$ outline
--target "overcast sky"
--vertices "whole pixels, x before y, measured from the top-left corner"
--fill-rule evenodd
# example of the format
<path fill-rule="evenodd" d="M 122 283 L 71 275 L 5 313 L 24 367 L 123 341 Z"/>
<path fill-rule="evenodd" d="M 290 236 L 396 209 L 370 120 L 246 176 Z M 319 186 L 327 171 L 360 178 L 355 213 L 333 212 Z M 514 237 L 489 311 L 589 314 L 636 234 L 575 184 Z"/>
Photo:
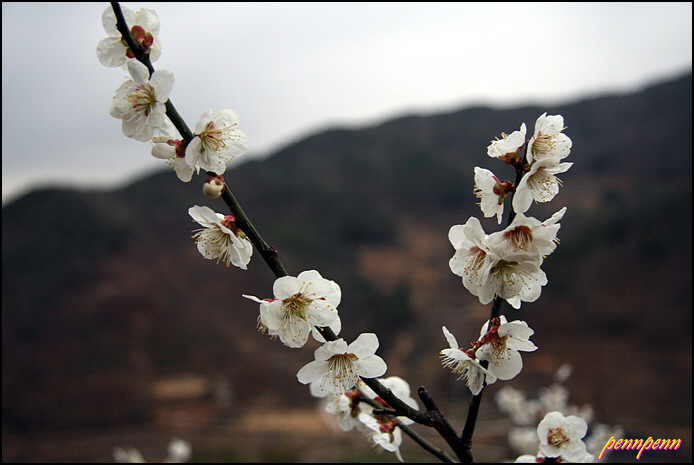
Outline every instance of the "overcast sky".
<path fill-rule="evenodd" d="M 264 155 L 305 136 L 333 126 L 361 127 L 408 113 L 429 114 L 481 103 L 504 107 L 528 103 L 567 102 L 612 91 L 627 92 L 692 70 L 692 3 L 683 3 L 219 3 L 122 3 L 131 8 L 154 7 L 160 19 L 163 54 L 153 66 L 174 72 L 175 84 L 170 98 L 191 128 L 206 109 L 233 108 L 241 114 L 241 128 L 249 137 L 249 152 L 240 159 Z M 102 67 L 96 57 L 96 43 L 105 36 L 100 16 L 109 3 L 2 3 L 2 195 L 3 203 L 20 193 L 38 186 L 65 185 L 111 188 L 166 166 L 149 154 L 149 145 L 126 138 L 120 130 L 121 122 L 108 115 L 114 91 L 128 76 L 123 69 Z"/>

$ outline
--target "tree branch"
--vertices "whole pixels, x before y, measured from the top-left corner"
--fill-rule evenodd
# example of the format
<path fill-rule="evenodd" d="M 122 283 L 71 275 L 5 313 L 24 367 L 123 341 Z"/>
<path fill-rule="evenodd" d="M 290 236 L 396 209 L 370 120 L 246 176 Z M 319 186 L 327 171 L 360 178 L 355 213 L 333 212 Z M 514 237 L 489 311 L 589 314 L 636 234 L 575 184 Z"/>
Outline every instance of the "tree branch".
<path fill-rule="evenodd" d="M 427 407 L 427 414 L 415 409 L 405 403 L 375 378 L 362 378 L 365 384 L 371 388 L 376 394 L 389 404 L 399 416 L 404 416 L 418 423 L 435 428 L 453 448 L 460 458 L 460 441 L 454 433 L 452 428 L 423 387 L 419 389 L 420 397 Z M 277 251 L 266 243 L 255 228 L 226 184 L 222 195 L 222 199 L 233 214 L 238 227 L 243 231 L 277 278 L 289 275 L 279 259 Z M 116 19 L 116 26 L 136 58 L 148 68 L 151 76 L 155 71 L 149 58 L 149 54 L 143 51 L 132 37 L 118 1 L 111 3 Z M 173 105 L 171 101 L 167 99 L 166 106 L 166 113 L 187 144 L 195 137 Z M 430 444 L 406 426 L 399 425 L 403 431 L 424 448 L 432 453 L 444 462 L 453 462 L 453 459 L 444 452 Z M 329 327 L 316 327 L 327 341 L 333 341 L 339 339 Z M 208 176 L 213 176 L 217 173 L 207 172 Z"/>

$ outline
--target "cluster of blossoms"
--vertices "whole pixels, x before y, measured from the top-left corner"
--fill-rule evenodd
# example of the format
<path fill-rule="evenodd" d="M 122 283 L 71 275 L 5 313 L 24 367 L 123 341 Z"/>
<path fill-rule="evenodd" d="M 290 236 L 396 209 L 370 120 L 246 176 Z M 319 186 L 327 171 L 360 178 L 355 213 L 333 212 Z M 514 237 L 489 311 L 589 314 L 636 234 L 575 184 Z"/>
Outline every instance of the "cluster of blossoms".
<path fill-rule="evenodd" d="M 335 335 L 339 334 L 341 323 L 337 310 L 341 297 L 341 290 L 338 284 L 322 277 L 317 270 L 309 270 L 301 273 L 296 277 L 284 276 L 277 279 L 273 286 L 274 298 L 262 299 L 248 295 L 243 296 L 260 304 L 260 314 L 258 320 L 260 330 L 280 339 L 283 344 L 291 348 L 299 348 L 305 345 L 310 334 L 323 345 L 315 350 L 315 360 L 309 363 L 298 372 L 297 377 L 302 384 L 311 384 L 312 391 L 328 394 L 342 394 L 353 388 L 359 382 L 359 377 L 374 378 L 383 375 L 386 370 L 386 365 L 382 358 L 375 354 L 379 344 L 377 336 L 372 333 L 362 333 L 349 346 L 342 338 L 332 341 L 326 341 L 317 328 L 329 327 Z"/>
<path fill-rule="evenodd" d="M 525 144 L 525 124 L 517 131 L 491 143 L 487 150 L 489 155 L 515 167 L 517 172 L 522 176 L 516 187 L 509 181 L 502 182 L 490 171 L 479 167 L 475 167 L 475 193 L 481 199 L 480 206 L 485 217 L 497 216 L 500 224 L 506 196 L 513 193 L 513 220 L 504 230 L 488 235 L 484 231 L 478 219 L 472 216 L 464 225 L 454 225 L 449 232 L 449 239 L 456 252 L 449 263 L 452 272 L 461 277 L 465 287 L 485 305 L 497 297 L 503 298 L 516 309 L 520 308 L 521 301 L 532 302 L 538 299 L 541 293 L 541 287 L 547 284 L 546 274 L 540 269 L 543 259 L 553 252 L 556 246 L 556 237 L 565 208 L 560 210 L 543 222 L 525 215 L 533 200 L 546 203 L 557 195 L 561 182 L 555 175 L 569 169 L 573 163 L 559 163 L 568 155 L 572 142 L 563 132 L 563 117 L 559 115 L 549 116 L 543 114 L 537 120 L 534 134 L 527 144 L 527 156 L 520 155 Z"/>
<path fill-rule="evenodd" d="M 465 224 L 451 226 L 448 237 L 456 252 L 449 262 L 450 271 L 462 278 L 463 285 L 485 305 L 496 299 L 503 299 L 518 310 L 523 302 L 533 302 L 539 298 L 542 286 L 547 285 L 547 277 L 540 267 L 544 259 L 555 250 L 560 222 L 566 211 L 565 206 L 543 222 L 525 215 L 532 201 L 547 202 L 558 193 L 560 182 L 555 175 L 567 170 L 573 164 L 559 162 L 570 153 L 571 139 L 563 133 L 563 117 L 559 115 L 549 116 L 545 113 L 537 119 L 533 136 L 526 142 L 526 124 L 522 124 L 519 130 L 494 141 L 488 147 L 488 155 L 515 167 L 517 186 L 508 181 L 501 182 L 491 171 L 475 166 L 475 194 L 480 200 L 479 204 L 485 217 L 496 217 L 501 223 L 506 195 L 512 194 L 512 222 L 503 230 L 486 235 L 477 217 L 470 217 Z M 501 315 L 490 319 L 483 327 L 479 339 L 473 342 L 470 348 L 461 348 L 454 337 L 444 325 L 443 333 L 450 346 L 440 352 L 443 364 L 466 381 L 473 395 L 478 395 L 486 384 L 493 384 L 497 379 L 510 380 L 520 372 L 522 363 L 519 351 L 533 351 L 538 348 L 528 339 L 534 332 L 522 321 L 507 322 L 506 317 Z"/>
<path fill-rule="evenodd" d="M 523 365 L 520 353 L 538 349 L 529 339 L 535 333 L 523 320 L 508 321 L 498 306 L 502 299 L 518 310 L 523 302 L 537 301 L 548 278 L 540 268 L 545 258 L 555 250 L 560 222 L 566 211 L 564 207 L 543 221 L 525 215 L 533 202 L 548 202 L 558 194 L 561 182 L 556 176 L 573 166 L 563 161 L 569 154 L 573 142 L 563 133 L 563 116 L 543 114 L 537 119 L 532 137 L 527 141 L 525 122 L 520 129 L 489 144 L 487 154 L 515 168 L 516 182 L 502 181 L 488 169 L 474 167 L 475 192 L 484 217 L 496 217 L 501 224 L 506 196 L 511 195 L 512 210 L 507 228 L 487 235 L 476 217 L 470 217 L 465 224 L 451 226 L 448 237 L 456 252 L 448 263 L 452 272 L 462 278 L 463 285 L 484 305 L 494 301 L 491 318 L 482 326 L 479 337 L 465 349 L 445 326 L 441 327 L 449 347 L 440 351 L 441 362 L 467 384 L 474 396 L 478 396 L 486 385 L 516 377 Z M 337 309 L 342 297 L 340 286 L 312 269 L 290 277 L 281 268 L 273 285 L 273 298 L 244 297 L 259 304 L 258 329 L 290 348 L 304 348 L 310 336 L 321 345 L 314 351 L 314 359 L 297 371 L 298 382 L 309 385 L 313 396 L 326 400 L 325 410 L 335 415 L 341 430 L 358 429 L 378 447 L 401 456 L 402 429 L 413 423 L 413 418 L 431 427 L 432 420 L 420 421 L 417 403 L 410 395 L 409 384 L 397 376 L 379 379 L 388 370 L 385 361 L 376 354 L 380 342 L 374 333 L 363 333 L 350 343 L 338 337 L 342 325 Z M 109 36 L 97 44 L 97 56 L 104 66 L 126 68 L 132 77 L 117 88 L 109 114 L 121 120 L 125 136 L 149 143 L 152 156 L 166 161 L 182 182 L 189 182 L 202 169 L 209 175 L 202 192 L 211 199 L 221 196 L 225 189 L 223 175 L 230 160 L 246 151 L 249 140 L 238 127 L 240 117 L 234 110 L 206 111 L 198 120 L 193 133 L 182 123 L 169 99 L 175 81 L 172 73 L 165 70 L 154 71 L 150 63 L 160 57 L 159 20 L 154 10 L 122 10 L 126 23 L 132 26 L 123 38 L 117 27 L 117 4 L 103 12 L 102 23 Z M 255 244 L 258 237 L 239 209 L 230 208 L 243 218 L 220 214 L 208 207 L 195 205 L 187 213 L 202 227 L 193 234 L 198 250 L 205 258 L 246 270 L 254 250 L 250 239 L 237 223 L 248 224 Z M 518 457 L 520 461 L 544 457 L 568 461 L 585 461 L 593 458 L 582 439 L 587 431 L 587 422 L 577 415 L 564 416 L 565 396 L 559 385 L 543 395 L 544 417 L 535 431 L 537 454 Z M 513 415 L 524 416 L 525 425 L 539 420 L 530 404 L 523 401 L 515 391 L 506 391 L 499 402 Z M 141 458 L 135 452 L 119 449 L 115 458 L 130 461 Z M 187 458 L 185 450 L 179 443 L 174 455 Z M 364 384 L 363 378 L 381 394 L 385 400 Z M 387 404 L 399 402 L 399 411 Z"/>
<path fill-rule="evenodd" d="M 400 416 L 394 416 L 373 412 L 378 408 L 386 408 L 391 407 L 360 380 L 355 387 L 341 394 L 328 393 L 316 388 L 317 385 L 311 384 L 311 393 L 316 397 L 325 398 L 325 411 L 336 416 L 338 426 L 344 432 L 355 429 L 363 434 L 375 445 L 387 451 L 395 453 L 396 456 L 402 463 L 403 459 L 399 449 L 402 442 L 402 432 L 398 426 L 405 425 L 410 425 L 414 422 L 408 418 Z M 409 383 L 397 376 L 378 379 L 381 383 L 406 404 L 415 409 L 419 408 L 417 401 L 411 397 Z"/>
<path fill-rule="evenodd" d="M 500 410 L 508 414 L 514 425 L 508 432 L 508 441 L 511 448 L 522 455 L 516 461 L 533 461 L 547 457 L 555 461 L 592 462 L 601 451 L 610 437 L 623 437 L 623 431 L 620 426 L 614 427 L 601 423 L 595 423 L 590 426 L 590 434 L 585 436 L 594 416 L 593 409 L 589 404 L 579 407 L 568 402 L 569 390 L 562 384 L 570 376 L 572 369 L 570 365 L 564 364 L 554 373 L 554 382 L 548 387 L 540 388 L 537 399 L 527 399 L 524 393 L 509 386 L 505 386 L 496 393 L 495 400 Z M 556 438 L 560 438 L 557 428 L 561 429 L 568 440 L 559 444 Z"/>
<path fill-rule="evenodd" d="M 201 169 L 207 171 L 210 176 L 204 186 L 203 192 L 209 197 L 215 198 L 220 196 L 224 189 L 223 175 L 229 162 L 235 157 L 244 153 L 248 147 L 247 135 L 238 129 L 239 115 L 234 110 L 224 109 L 214 114 L 210 109 L 200 117 L 190 140 L 182 139 L 168 115 L 167 104 L 174 85 L 174 74 L 166 70 L 150 71 L 149 67 L 138 60 L 117 28 L 117 19 L 113 8 L 108 6 L 102 15 L 102 25 L 109 36 L 97 43 L 97 57 L 102 64 L 108 67 L 122 67 L 128 70 L 132 79 L 127 80 L 116 90 L 110 111 L 111 116 L 122 120 L 122 130 L 126 136 L 142 142 L 150 142 L 152 155 L 156 158 L 166 160 L 181 181 L 190 182 L 194 172 L 199 174 Z M 204 228 L 195 234 L 199 251 L 206 258 L 225 262 L 245 269 L 252 253 L 252 246 L 244 233 L 234 224 L 234 218 L 216 213 L 205 207 L 195 206 L 189 210 L 190 215 Z M 144 8 L 136 12 L 124 6 L 122 12 L 127 24 L 131 26 L 130 35 L 145 56 L 152 62 L 157 60 L 161 54 L 161 42 L 158 36 L 160 24 L 155 10 Z"/>
<path fill-rule="evenodd" d="M 309 334 L 322 345 L 314 351 L 314 360 L 302 367 L 297 374 L 298 382 L 309 385 L 311 394 L 318 398 L 327 398 L 326 411 L 336 415 L 338 424 L 344 432 L 355 428 L 362 432 L 376 445 L 395 454 L 402 461 L 399 449 L 403 436 L 398 426 L 414 423 L 411 419 L 383 414 L 374 414 L 374 404 L 386 409 L 389 405 L 375 394 L 360 378 L 378 378 L 386 372 L 387 366 L 383 359 L 375 354 L 380 342 L 374 333 L 361 333 L 350 345 L 342 338 L 327 342 L 317 328 L 329 327 L 335 335 L 340 333 L 341 323 L 337 310 L 341 297 L 341 290 L 338 284 L 321 276 L 315 269 L 301 272 L 297 277 L 284 276 L 277 279 L 273 286 L 274 298 L 261 299 L 248 295 L 243 296 L 260 304 L 259 329 L 291 348 L 300 348 L 306 344 Z M 409 385 L 399 377 L 391 377 L 380 380 L 382 384 L 409 406 L 417 409 L 417 402 L 411 398 Z"/>

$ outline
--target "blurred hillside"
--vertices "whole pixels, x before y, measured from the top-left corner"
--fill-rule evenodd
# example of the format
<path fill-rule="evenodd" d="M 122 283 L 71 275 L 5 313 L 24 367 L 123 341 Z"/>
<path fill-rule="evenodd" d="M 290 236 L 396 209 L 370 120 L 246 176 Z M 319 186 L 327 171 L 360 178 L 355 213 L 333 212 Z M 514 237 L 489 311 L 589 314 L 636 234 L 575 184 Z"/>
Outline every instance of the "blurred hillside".
<path fill-rule="evenodd" d="M 550 281 L 537 302 L 504 310 L 510 319 L 523 319 L 536 331 L 533 340 L 540 350 L 524 357 L 525 368 L 512 384 L 530 391 L 548 382 L 553 371 L 564 361 L 573 364 L 572 402 L 593 404 L 598 420 L 624 426 L 630 437 L 686 437 L 691 461 L 692 74 L 632 94 L 608 96 L 557 106 L 502 109 L 475 107 L 444 114 L 402 117 L 370 128 L 327 130 L 282 149 L 266 160 L 248 162 L 226 173 L 226 181 L 266 241 L 276 247 L 290 275 L 312 268 L 341 285 L 342 336 L 350 342 L 361 332 L 376 332 L 381 342 L 379 352 L 389 364 L 387 376 L 402 375 L 414 388 L 424 384 L 442 406 L 467 405 L 449 372 L 441 367 L 437 352 L 446 346 L 440 327 L 445 324 L 461 341 L 474 340 L 489 313 L 447 268 L 453 250 L 446 237 L 450 227 L 480 215 L 473 192 L 473 166 L 489 168 L 499 177 L 513 179 L 512 169 L 486 156 L 488 142 L 527 123 L 530 133 L 539 114 L 562 114 L 573 142 L 572 168 L 561 177 L 565 185 L 552 203 L 533 206 L 527 214 L 543 220 L 564 206 L 568 207 L 559 235 L 561 244 L 542 266 Z M 238 421 L 249 413 L 275 407 L 314 408 L 316 402 L 296 379 L 298 369 L 313 358 L 314 343 L 293 351 L 255 331 L 258 306 L 240 294 L 271 297 L 274 277 L 256 254 L 246 272 L 201 258 L 190 236 L 195 227 L 186 210 L 197 203 L 224 212 L 223 202 L 203 197 L 199 178 L 185 185 L 167 170 L 110 193 L 41 189 L 3 207 L 2 272 L 3 430 L 14 437 L 78 428 L 181 424 L 181 411 L 188 426 Z M 29 449 L 6 456 L 3 444 L 3 460 L 35 460 Z M 481 219 L 487 233 L 500 229 L 495 220 Z"/>

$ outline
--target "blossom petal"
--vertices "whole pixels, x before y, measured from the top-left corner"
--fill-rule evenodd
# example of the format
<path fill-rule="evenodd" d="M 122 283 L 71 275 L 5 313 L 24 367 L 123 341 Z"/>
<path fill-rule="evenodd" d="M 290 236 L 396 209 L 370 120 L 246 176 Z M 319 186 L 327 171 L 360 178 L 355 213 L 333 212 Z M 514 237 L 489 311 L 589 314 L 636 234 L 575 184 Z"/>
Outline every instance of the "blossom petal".
<path fill-rule="evenodd" d="M 141 86 L 147 84 L 150 78 L 150 74 L 148 68 L 144 64 L 137 60 L 129 60 L 127 66 L 130 74 L 134 82 Z"/>
<path fill-rule="evenodd" d="M 158 101 L 165 103 L 168 100 L 174 84 L 174 77 L 173 73 L 167 70 L 157 70 L 152 75 L 150 82 L 155 91 Z"/>
<path fill-rule="evenodd" d="M 358 336 L 356 340 L 351 343 L 348 348 L 349 353 L 356 355 L 360 359 L 373 355 L 378 348 L 379 344 L 378 337 L 373 333 L 363 333 Z"/>
<path fill-rule="evenodd" d="M 118 67 L 123 65 L 127 61 L 126 53 L 127 49 L 122 44 L 118 37 L 109 37 L 100 40 L 97 44 L 97 57 L 102 65 L 108 67 Z"/>
<path fill-rule="evenodd" d="M 307 384 L 319 379 L 327 373 L 329 368 L 329 363 L 325 360 L 314 360 L 301 368 L 297 374 L 297 378 L 299 382 L 303 384 Z"/>
<path fill-rule="evenodd" d="M 296 348 L 303 347 L 307 341 L 311 326 L 304 320 L 293 318 L 285 319 L 282 326 L 282 330 L 279 332 L 279 336 L 282 343 L 291 348 Z"/>
<path fill-rule="evenodd" d="M 189 208 L 188 212 L 191 217 L 198 223 L 202 226 L 207 227 L 220 223 L 216 213 L 210 208 L 205 206 L 200 206 L 196 205 L 193 207 Z"/>
<path fill-rule="evenodd" d="M 284 276 L 279 278 L 274 282 L 273 287 L 273 293 L 276 298 L 282 300 L 290 297 L 295 295 L 301 291 L 301 283 L 296 277 L 288 276 Z"/>
<path fill-rule="evenodd" d="M 456 339 L 452 333 L 444 326 L 442 328 L 444 335 L 444 336 L 449 344 L 450 348 L 454 349 L 458 349 L 460 347 L 459 346 Z"/>
<path fill-rule="evenodd" d="M 376 355 L 372 355 L 363 359 L 360 359 L 354 362 L 358 369 L 359 375 L 366 378 L 375 378 L 383 375 L 387 369 L 387 364 L 382 358 Z"/>

